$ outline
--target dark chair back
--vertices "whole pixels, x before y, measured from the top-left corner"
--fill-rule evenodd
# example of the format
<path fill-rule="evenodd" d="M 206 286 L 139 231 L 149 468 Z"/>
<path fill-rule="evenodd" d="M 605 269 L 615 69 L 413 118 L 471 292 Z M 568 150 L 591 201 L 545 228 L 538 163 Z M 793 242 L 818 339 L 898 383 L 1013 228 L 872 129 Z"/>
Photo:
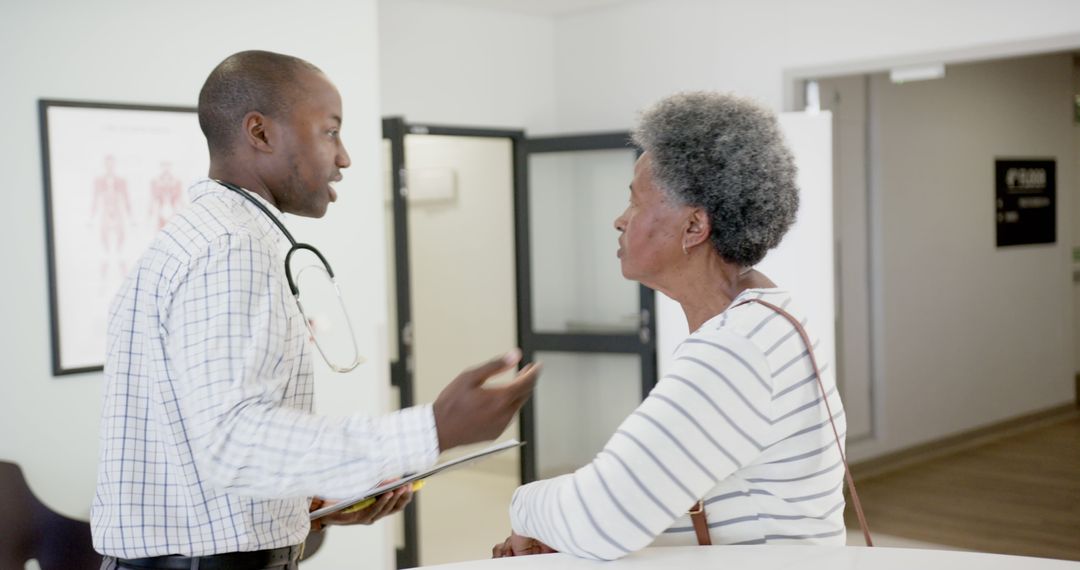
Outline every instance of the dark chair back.
<path fill-rule="evenodd" d="M 42 570 L 99 570 L 103 558 L 93 550 L 89 523 L 68 518 L 52 511 L 35 497 L 28 486 L 20 468 L 16 464 L 0 461 L 0 570 L 22 570 L 29 559 L 36 559 Z"/>
<path fill-rule="evenodd" d="M 52 511 L 35 497 L 29 487 L 21 470 L 16 464 L 0 461 L 0 570 L 22 570 L 29 559 L 36 559 L 42 570 L 99 570 L 102 562 L 102 556 L 93 550 L 89 523 L 65 517 Z M 317 552 L 325 539 L 325 533 L 309 534 L 306 541 L 304 559 L 308 558 Z"/>

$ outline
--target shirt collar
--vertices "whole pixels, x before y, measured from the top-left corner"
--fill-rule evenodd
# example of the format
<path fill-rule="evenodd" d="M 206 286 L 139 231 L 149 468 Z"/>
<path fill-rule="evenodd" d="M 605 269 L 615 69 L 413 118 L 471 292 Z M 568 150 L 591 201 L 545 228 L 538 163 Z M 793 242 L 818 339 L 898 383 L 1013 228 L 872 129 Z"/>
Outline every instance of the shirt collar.
<path fill-rule="evenodd" d="M 263 235 L 279 242 L 286 239 L 280 228 L 261 210 L 250 201 L 213 179 L 208 178 L 199 181 L 189 188 L 189 200 L 194 202 L 201 197 L 209 194 L 213 194 L 233 205 L 239 205 L 252 216 L 254 223 L 263 230 Z M 285 214 L 274 205 L 258 194 L 244 189 L 247 195 L 253 198 L 264 206 L 278 222 L 284 224 Z"/>

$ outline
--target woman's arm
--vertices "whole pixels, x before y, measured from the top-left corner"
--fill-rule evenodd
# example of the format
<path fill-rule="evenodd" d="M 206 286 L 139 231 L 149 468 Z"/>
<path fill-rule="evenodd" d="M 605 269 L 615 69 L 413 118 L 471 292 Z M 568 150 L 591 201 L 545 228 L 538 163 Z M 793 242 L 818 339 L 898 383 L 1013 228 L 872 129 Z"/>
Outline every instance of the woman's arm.
<path fill-rule="evenodd" d="M 574 473 L 526 485 L 515 491 L 510 510 L 514 533 L 532 537 L 557 550 L 588 558 L 612 560 L 644 547 L 720 481 L 757 457 L 766 445 L 771 429 L 772 402 L 771 379 L 761 353 L 745 338 L 713 331 L 706 342 L 683 343 L 670 370 L 643 402 L 621 425 L 594 460 Z"/>

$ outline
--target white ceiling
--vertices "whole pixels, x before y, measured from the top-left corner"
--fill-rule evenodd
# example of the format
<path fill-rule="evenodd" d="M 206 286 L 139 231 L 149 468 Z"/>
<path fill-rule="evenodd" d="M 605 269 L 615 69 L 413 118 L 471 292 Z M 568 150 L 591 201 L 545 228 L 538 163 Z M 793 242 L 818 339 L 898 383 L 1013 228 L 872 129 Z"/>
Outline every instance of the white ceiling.
<path fill-rule="evenodd" d="M 488 9 L 553 17 L 562 16 L 575 13 L 622 4 L 627 4 L 637 0 L 429 0 Z"/>

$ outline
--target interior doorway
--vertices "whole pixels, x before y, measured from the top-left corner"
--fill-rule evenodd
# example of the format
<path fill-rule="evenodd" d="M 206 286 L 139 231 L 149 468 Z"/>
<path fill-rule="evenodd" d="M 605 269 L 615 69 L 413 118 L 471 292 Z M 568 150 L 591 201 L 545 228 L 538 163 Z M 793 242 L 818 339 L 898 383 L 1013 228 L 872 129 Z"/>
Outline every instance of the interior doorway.
<path fill-rule="evenodd" d="M 975 60 L 971 53 L 926 55 L 919 61 L 866 63 L 854 72 L 850 66 L 789 72 L 795 108 L 830 110 L 834 119 L 835 200 L 838 300 L 838 377 L 847 409 L 852 457 L 856 460 L 884 455 L 963 431 L 991 425 L 1073 400 L 1080 341 L 1080 289 L 1076 284 L 1080 220 L 1077 175 L 1080 170 L 1080 74 L 1075 51 L 1031 52 L 1002 46 Z M 1053 162 L 1056 166 L 1055 238 L 1051 243 L 998 246 L 995 198 L 997 163 L 1016 160 Z"/>
<path fill-rule="evenodd" d="M 386 153 L 386 208 L 390 270 L 390 349 L 394 408 L 433 401 L 444 386 L 461 370 L 518 345 L 515 234 L 514 220 L 515 148 L 522 135 L 519 131 L 482 130 L 405 124 L 402 119 L 385 119 L 384 124 L 384 149 Z M 505 533 L 505 506 L 521 480 L 514 451 L 428 481 L 429 491 L 419 494 L 398 520 L 398 568 L 479 558 L 497 537 Z M 518 428 L 512 424 L 502 438 L 517 436 Z M 459 524 L 463 512 L 470 512 L 470 525 Z M 471 449 L 457 449 L 447 455 L 459 455 Z"/>
<path fill-rule="evenodd" d="M 507 531 L 507 509 L 513 490 L 522 483 L 571 471 L 590 461 L 616 427 L 657 381 L 653 291 L 622 279 L 615 254 L 617 235 L 611 224 L 624 207 L 637 153 L 626 133 L 527 139 L 521 131 L 410 124 L 399 118 L 384 119 L 385 186 L 391 374 L 391 409 L 432 401 L 446 383 L 463 368 L 517 345 L 523 349 L 524 361 L 543 361 L 545 370 L 535 396 L 500 439 L 519 437 L 526 447 L 436 478 L 396 520 L 399 568 L 483 558 Z M 459 524 L 462 512 L 469 513 L 470 525 Z"/>
<path fill-rule="evenodd" d="M 543 378 L 522 413 L 522 437 L 531 443 L 521 457 L 523 478 L 525 482 L 571 472 L 591 461 L 624 418 L 631 413 L 657 382 L 655 297 L 653 290 L 623 278 L 615 252 L 618 238 L 612 222 L 627 207 L 628 187 L 639 152 L 630 142 L 629 132 L 535 138 L 524 140 L 528 181 L 520 200 L 525 252 L 522 331 L 522 348 L 528 358 L 544 362 Z"/>

